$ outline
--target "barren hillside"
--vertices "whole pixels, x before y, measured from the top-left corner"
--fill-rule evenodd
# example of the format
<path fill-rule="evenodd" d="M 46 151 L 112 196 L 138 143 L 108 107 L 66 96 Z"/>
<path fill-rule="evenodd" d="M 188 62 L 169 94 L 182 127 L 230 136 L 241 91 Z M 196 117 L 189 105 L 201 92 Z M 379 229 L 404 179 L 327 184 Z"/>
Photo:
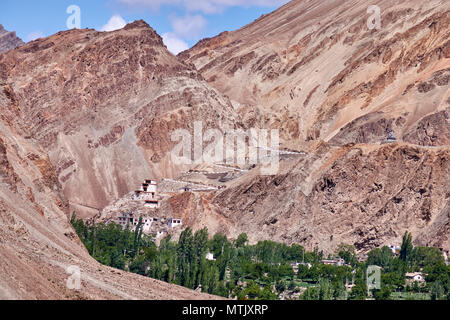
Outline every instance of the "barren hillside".
<path fill-rule="evenodd" d="M 291 2 L 274 12 L 264 16 L 241 29 L 230 32 L 225 32 L 214 38 L 202 40 L 191 49 L 178 55 L 184 60 L 193 63 L 209 83 L 239 103 L 248 123 L 256 123 L 281 129 L 284 140 L 294 145 L 304 145 L 311 141 L 320 139 L 338 145 L 354 142 L 359 143 L 374 143 L 385 139 L 387 132 L 393 130 L 397 137 L 409 142 L 422 145 L 449 145 L 450 133 L 448 129 L 449 98 L 450 20 L 450 2 L 443 0 L 421 1 L 363 0 L 343 1 L 298 0 Z M 381 16 L 381 28 L 369 30 L 367 23 L 372 14 L 366 12 L 371 5 L 379 5 Z M 250 115 L 248 110 L 256 110 Z"/>
<path fill-rule="evenodd" d="M 120 211 L 121 198 L 136 189 L 144 179 L 156 179 L 167 194 L 159 210 L 166 217 L 182 217 L 185 226 L 224 232 L 232 238 L 245 231 L 252 242 L 269 239 L 296 243 L 330 252 L 343 242 L 355 245 L 362 252 L 384 244 L 397 244 L 406 229 L 413 233 L 415 244 L 436 246 L 450 251 L 450 84 L 450 3 L 445 0 L 418 1 L 380 0 L 298 0 L 290 3 L 241 29 L 203 40 L 191 49 L 176 57 L 169 53 L 160 36 L 145 22 L 137 21 L 116 32 L 99 32 L 89 29 L 65 31 L 34 41 L 0 54 L 0 298 L 75 298 L 84 299 L 141 298 L 156 299 L 213 298 L 192 291 L 102 266 L 90 258 L 70 226 L 69 217 L 74 211 L 83 218 L 92 218 L 107 206 L 109 218 Z M 280 169 L 275 175 L 261 176 L 258 166 L 233 167 L 219 163 L 190 166 L 172 163 L 170 153 L 175 145 L 170 134 L 180 128 L 192 130 L 195 121 L 202 121 L 204 128 L 228 129 L 275 128 L 281 131 L 281 149 L 294 151 L 281 157 Z M 72 265 L 80 266 L 83 289 L 75 292 L 66 288 L 66 268 Z M 369 5 L 381 7 L 381 28 L 368 30 Z M 186 184 L 206 187 L 202 190 L 180 191 Z"/>
<path fill-rule="evenodd" d="M 284 161 L 280 172 L 273 177 L 263 177 L 250 173 L 233 182 L 227 190 L 208 197 L 208 209 L 223 219 L 220 224 L 210 223 L 211 227 L 222 230 L 235 236 L 245 230 L 254 241 L 268 237 L 289 242 L 296 242 L 330 251 L 341 242 L 355 244 L 358 249 L 364 251 L 379 245 L 397 243 L 405 230 L 413 231 L 417 244 L 438 246 L 450 250 L 449 235 L 450 109 L 450 3 L 446 1 L 327 1 L 294 1 L 240 29 L 203 40 L 191 49 L 180 54 L 179 58 L 194 64 L 208 82 L 240 105 L 239 112 L 246 125 L 281 129 L 282 146 L 307 151 L 307 155 L 296 160 Z M 369 30 L 367 23 L 372 13 L 366 12 L 370 5 L 379 5 L 381 14 L 381 28 Z M 398 141 L 393 144 L 385 144 L 391 132 Z"/>
<path fill-rule="evenodd" d="M 101 33 L 94 30 L 74 30 L 61 32 L 51 37 L 37 40 L 0 56 L 0 79 L 8 93 L 7 112 L 15 112 L 11 125 L 18 129 L 19 123 L 25 135 L 46 149 L 72 209 L 85 216 L 92 216 L 109 203 L 132 190 L 146 177 L 160 178 L 173 176 L 180 170 L 169 161 L 168 154 L 175 144 L 170 138 L 170 133 L 177 128 L 191 128 L 195 120 L 204 120 L 204 126 L 217 128 L 234 127 L 238 121 L 238 117 L 228 99 L 206 84 L 196 70 L 181 62 L 167 51 L 159 35 L 143 21 L 137 21 L 118 31 Z"/>
<path fill-rule="evenodd" d="M 227 121 L 234 116 L 228 101 L 204 83 L 194 70 L 181 63 L 167 51 L 158 35 L 145 23 L 138 21 L 117 32 L 101 33 L 91 30 L 78 30 L 61 32 L 51 37 L 35 41 L 0 55 L 0 299 L 197 299 L 214 298 L 182 288 L 103 266 L 90 257 L 69 224 L 71 212 L 90 214 L 89 210 L 78 209 L 76 204 L 89 204 L 93 207 L 101 207 L 135 186 L 142 178 L 171 170 L 168 164 L 158 165 L 170 144 L 167 132 L 174 127 L 187 125 L 186 118 L 211 115 L 215 121 Z M 70 275 L 65 270 L 72 265 L 79 267 L 81 272 L 82 291 L 68 290 L 66 282 Z M 152 165 L 160 170 L 154 173 Z M 221 107 L 204 109 L 216 105 Z"/>

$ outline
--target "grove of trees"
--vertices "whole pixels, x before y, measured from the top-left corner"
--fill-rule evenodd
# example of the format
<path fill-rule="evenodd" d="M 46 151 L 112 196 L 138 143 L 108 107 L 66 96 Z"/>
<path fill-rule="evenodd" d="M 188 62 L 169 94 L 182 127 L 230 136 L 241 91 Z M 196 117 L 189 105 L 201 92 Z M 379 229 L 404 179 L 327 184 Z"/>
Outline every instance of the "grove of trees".
<path fill-rule="evenodd" d="M 88 225 L 73 215 L 71 222 L 79 237 L 91 255 L 102 264 L 194 289 L 200 288 L 204 292 L 231 298 L 246 299 L 276 299 L 285 291 L 301 290 L 300 300 L 333 300 L 352 299 L 361 300 L 367 298 L 366 273 L 367 266 L 376 265 L 382 267 L 381 288 L 370 292 L 373 298 L 385 300 L 391 298 L 394 292 L 427 293 L 431 299 L 444 299 L 450 297 L 450 266 L 447 266 L 439 249 L 426 247 L 413 247 L 411 234 L 405 234 L 399 256 L 395 257 L 387 246 L 369 251 L 367 261 L 359 262 L 353 246 L 345 245 L 339 246 L 334 256 L 346 260 L 345 266 L 326 265 L 322 263 L 323 253 L 317 250 L 307 251 L 299 244 L 288 245 L 271 241 L 262 241 L 249 246 L 247 234 L 241 234 L 235 241 L 229 241 L 225 235 L 219 233 L 210 238 L 206 228 L 193 232 L 189 227 L 182 232 L 177 242 L 173 241 L 169 235 L 161 240 L 158 247 L 151 236 L 142 234 L 142 220 L 133 231 L 114 223 Z M 408 285 L 405 280 L 405 272 L 422 271 L 426 276 L 426 286 Z M 213 253 L 215 260 L 211 261 L 206 259 L 207 252 Z M 295 275 L 292 262 L 301 262 Z M 351 291 L 346 290 L 346 285 L 352 283 Z"/>

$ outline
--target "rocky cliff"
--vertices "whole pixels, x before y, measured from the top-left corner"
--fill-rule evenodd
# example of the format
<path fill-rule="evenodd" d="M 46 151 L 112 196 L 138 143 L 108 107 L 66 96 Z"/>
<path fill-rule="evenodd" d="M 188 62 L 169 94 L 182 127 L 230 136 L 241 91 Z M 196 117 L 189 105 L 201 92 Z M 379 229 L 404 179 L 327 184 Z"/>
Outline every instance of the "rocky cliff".
<path fill-rule="evenodd" d="M 171 131 L 180 128 L 191 129 L 195 120 L 203 120 L 205 127 L 224 128 L 239 125 L 239 118 L 229 100 L 207 84 L 193 67 L 183 63 L 167 51 L 160 36 L 143 21 L 137 21 L 118 31 L 101 33 L 93 30 L 74 30 L 61 32 L 51 37 L 34 41 L 0 57 L 1 74 L 0 79 L 4 84 L 10 98 L 6 112 L 15 114 L 14 126 L 21 124 L 28 137 L 47 150 L 65 194 L 72 208 L 84 216 L 91 216 L 111 202 L 132 190 L 146 177 L 172 177 L 179 169 L 168 160 L 168 155 L 175 143 L 171 141 Z"/>
<path fill-rule="evenodd" d="M 219 215 L 223 221 L 219 226 L 210 222 L 211 227 L 235 235 L 245 231 L 255 241 L 266 237 L 289 242 L 300 242 L 311 249 L 316 246 L 330 252 L 341 242 L 353 244 L 361 251 L 385 244 L 399 243 L 402 232 L 409 230 L 413 232 L 417 244 L 437 246 L 449 250 L 449 204 L 450 100 L 449 96 L 450 58 L 450 5 L 448 1 L 345 1 L 341 0 L 325 1 L 294 1 L 240 29 L 203 40 L 189 50 L 179 54 L 179 58 L 194 65 L 208 82 L 239 105 L 238 111 L 246 125 L 281 129 L 282 146 L 308 152 L 303 158 L 282 163 L 283 170 L 273 177 L 263 177 L 250 173 L 233 182 L 228 189 L 214 195 L 207 210 Z M 372 4 L 380 8 L 381 28 L 370 28 L 368 22 L 373 17 Z M 396 144 L 386 144 L 390 135 L 396 138 Z"/>
<path fill-rule="evenodd" d="M 8 32 L 0 23 L 0 53 L 13 49 L 24 44 L 22 40 L 21 39 L 17 37 L 15 32 Z"/>
<path fill-rule="evenodd" d="M 143 21 L 137 21 L 116 32 L 100 33 L 93 30 L 76 30 L 61 32 L 48 38 L 37 40 L 0 55 L 0 275 L 0 298 L 21 299 L 196 299 L 214 298 L 182 288 L 103 266 L 91 258 L 78 239 L 68 221 L 72 212 L 87 216 L 121 195 L 133 189 L 141 179 L 172 171 L 173 167 L 163 160 L 171 143 L 168 132 L 173 128 L 190 126 L 188 119 L 197 118 L 234 125 L 235 115 L 230 102 L 205 83 L 195 69 L 180 62 L 168 52 L 159 36 Z M 81 272 L 82 291 L 71 290 L 66 286 L 68 266 L 78 266 Z"/>

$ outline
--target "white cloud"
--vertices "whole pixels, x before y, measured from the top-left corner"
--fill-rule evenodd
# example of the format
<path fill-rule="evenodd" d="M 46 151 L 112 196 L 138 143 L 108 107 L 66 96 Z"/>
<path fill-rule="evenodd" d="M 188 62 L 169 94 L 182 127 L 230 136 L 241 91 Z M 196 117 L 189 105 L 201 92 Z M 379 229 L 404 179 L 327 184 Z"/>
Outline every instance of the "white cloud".
<path fill-rule="evenodd" d="M 99 30 L 102 31 L 112 31 L 117 30 L 122 28 L 127 24 L 125 20 L 119 15 L 113 15 L 109 20 L 106 25 L 105 25 Z"/>
<path fill-rule="evenodd" d="M 191 11 L 201 11 L 207 14 L 211 14 L 220 12 L 224 10 L 225 8 L 234 6 L 237 7 L 244 7 L 261 6 L 265 7 L 270 6 L 276 6 L 283 5 L 291 0 L 182 0 L 186 8 Z"/>
<path fill-rule="evenodd" d="M 26 36 L 26 41 L 29 42 L 33 41 L 39 38 L 43 38 L 46 36 L 40 31 L 34 31 L 36 32 L 32 32 Z"/>
<path fill-rule="evenodd" d="M 178 5 L 182 4 L 185 0 L 116 0 L 120 3 L 131 6 L 140 7 L 148 7 L 153 10 L 158 10 L 160 6 L 165 5 Z"/>
<path fill-rule="evenodd" d="M 191 39 L 197 38 L 206 25 L 207 23 L 206 19 L 202 15 L 198 14 L 193 16 L 191 15 L 187 15 L 183 17 L 177 17 L 175 16 L 171 17 L 171 23 L 173 31 L 176 35 Z"/>
<path fill-rule="evenodd" d="M 174 33 L 168 32 L 170 33 L 164 33 L 162 36 L 164 44 L 166 45 L 169 51 L 176 55 L 181 52 L 188 49 L 189 47 L 187 43 L 181 39 L 177 37 Z"/>
<path fill-rule="evenodd" d="M 258 6 L 268 7 L 269 6 L 280 6 L 286 4 L 290 0 L 117 0 L 121 3 L 132 6 L 143 6 L 148 7 L 153 10 L 157 10 L 162 6 L 182 6 L 189 11 L 193 12 L 196 11 L 200 11 L 206 14 L 210 14 L 217 13 L 228 7 L 235 6 L 245 7 Z"/>

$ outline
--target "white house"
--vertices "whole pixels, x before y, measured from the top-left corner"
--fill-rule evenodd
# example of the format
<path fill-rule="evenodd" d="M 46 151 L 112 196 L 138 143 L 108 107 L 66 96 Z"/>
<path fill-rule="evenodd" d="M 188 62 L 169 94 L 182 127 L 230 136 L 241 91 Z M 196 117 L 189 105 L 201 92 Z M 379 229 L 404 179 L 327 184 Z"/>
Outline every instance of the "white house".
<path fill-rule="evenodd" d="M 149 233 L 154 220 L 153 218 L 143 218 L 143 229 L 142 229 L 144 233 Z"/>
<path fill-rule="evenodd" d="M 145 180 L 140 189 L 140 190 L 135 191 L 134 200 L 138 201 L 142 201 L 144 202 L 144 206 L 148 208 L 158 208 L 159 206 L 159 201 L 158 194 L 157 185 L 156 181 L 152 180 Z"/>
<path fill-rule="evenodd" d="M 337 258 L 339 259 L 326 259 L 322 260 L 322 263 L 328 265 L 343 266 L 345 264 L 345 260 L 341 258 Z"/>
<path fill-rule="evenodd" d="M 122 215 L 117 218 L 116 222 L 121 225 L 124 230 L 128 225 L 130 229 L 130 230 L 134 231 L 136 228 L 139 222 L 139 217 L 136 217 L 133 213 L 129 213 L 123 212 Z M 143 217 L 142 222 L 142 227 L 143 233 L 149 233 L 152 225 L 154 221 L 158 221 L 157 220 L 156 218 L 147 217 Z"/>
<path fill-rule="evenodd" d="M 401 247 L 399 246 L 393 245 L 389 245 L 389 249 L 391 249 L 391 250 L 394 255 L 398 255 L 400 251 Z"/>
<path fill-rule="evenodd" d="M 407 273 L 405 274 L 407 281 L 412 282 L 425 282 L 424 274 L 421 272 L 416 272 L 412 273 Z"/>
<path fill-rule="evenodd" d="M 182 224 L 182 219 L 178 219 L 172 218 L 168 220 L 168 224 L 170 228 L 173 228 L 177 226 L 181 226 Z"/>
<path fill-rule="evenodd" d="M 164 235 L 164 231 L 157 231 L 156 236 L 157 239 L 163 236 Z"/>
<path fill-rule="evenodd" d="M 209 252 L 206 254 L 206 260 L 213 261 L 217 260 L 215 259 L 213 253 Z"/>

